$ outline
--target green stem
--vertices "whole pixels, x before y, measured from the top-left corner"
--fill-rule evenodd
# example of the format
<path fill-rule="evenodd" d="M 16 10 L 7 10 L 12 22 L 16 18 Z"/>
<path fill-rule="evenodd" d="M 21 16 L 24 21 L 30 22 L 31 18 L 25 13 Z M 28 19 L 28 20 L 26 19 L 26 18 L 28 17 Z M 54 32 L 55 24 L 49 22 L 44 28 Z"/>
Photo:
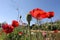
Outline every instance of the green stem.
<path fill-rule="evenodd" d="M 53 25 L 52 21 L 52 17 L 51 20 L 51 31 L 52 29 L 52 25 Z"/>
<path fill-rule="evenodd" d="M 30 21 L 28 22 L 28 26 L 29 36 L 29 40 L 31 40 L 31 34 L 30 25 Z"/>

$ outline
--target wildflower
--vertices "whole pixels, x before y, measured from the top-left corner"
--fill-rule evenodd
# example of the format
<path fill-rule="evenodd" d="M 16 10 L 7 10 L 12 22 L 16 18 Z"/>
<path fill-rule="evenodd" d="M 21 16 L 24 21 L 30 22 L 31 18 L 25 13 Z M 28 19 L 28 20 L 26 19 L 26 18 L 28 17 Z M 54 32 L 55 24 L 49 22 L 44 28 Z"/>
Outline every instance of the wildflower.
<path fill-rule="evenodd" d="M 19 25 L 18 21 L 14 20 L 12 22 L 12 26 L 14 27 L 18 27 Z"/>
<path fill-rule="evenodd" d="M 5 29 L 9 26 L 8 25 L 7 23 L 3 24 L 2 23 L 2 28 Z"/>
<path fill-rule="evenodd" d="M 7 34 L 13 32 L 14 27 L 10 25 L 7 24 L 3 24 L 2 27 L 3 31 Z"/>
<path fill-rule="evenodd" d="M 23 33 L 24 32 L 21 32 L 17 33 L 21 36 Z"/>
<path fill-rule="evenodd" d="M 47 18 L 46 12 L 41 9 L 37 8 L 34 9 L 30 11 L 31 16 L 39 20 L 45 18 Z"/>
<path fill-rule="evenodd" d="M 50 18 L 54 17 L 54 12 L 52 11 L 47 13 L 48 14 L 48 18 Z"/>

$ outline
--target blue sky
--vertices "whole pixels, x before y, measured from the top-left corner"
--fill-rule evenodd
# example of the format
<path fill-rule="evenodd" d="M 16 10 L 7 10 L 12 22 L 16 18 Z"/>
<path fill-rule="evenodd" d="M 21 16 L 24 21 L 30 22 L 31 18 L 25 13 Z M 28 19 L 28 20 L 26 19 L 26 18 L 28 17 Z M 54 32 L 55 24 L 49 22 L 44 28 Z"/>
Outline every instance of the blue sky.
<path fill-rule="evenodd" d="M 50 11 L 54 11 L 55 12 L 55 16 L 53 17 L 53 21 L 60 19 L 60 0 L 0 0 L 0 23 L 4 22 L 5 21 L 10 24 L 12 20 L 17 20 L 18 15 L 18 11 L 15 9 L 19 8 L 19 15 L 22 15 L 22 21 L 27 23 L 26 18 L 26 14 L 30 12 L 29 11 L 35 8 L 40 8 L 46 11 L 46 12 Z M 51 21 L 48 19 L 44 19 L 43 22 L 48 21 L 46 20 Z M 31 23 L 35 23 L 35 21 L 33 19 Z"/>

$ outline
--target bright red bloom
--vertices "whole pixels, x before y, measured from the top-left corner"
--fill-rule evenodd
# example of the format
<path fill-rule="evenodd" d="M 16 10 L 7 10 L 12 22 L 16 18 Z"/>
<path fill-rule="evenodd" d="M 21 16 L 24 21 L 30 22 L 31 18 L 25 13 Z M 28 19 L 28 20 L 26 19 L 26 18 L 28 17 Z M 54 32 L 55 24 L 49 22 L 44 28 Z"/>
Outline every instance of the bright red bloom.
<path fill-rule="evenodd" d="M 8 25 L 6 22 L 6 24 L 2 24 L 2 28 L 5 29 L 9 26 Z"/>
<path fill-rule="evenodd" d="M 7 24 L 3 24 L 2 27 L 3 31 L 7 34 L 13 32 L 14 27 L 10 25 Z"/>
<path fill-rule="evenodd" d="M 14 27 L 18 27 L 19 25 L 18 21 L 14 20 L 12 22 L 12 26 Z"/>
<path fill-rule="evenodd" d="M 43 14 L 39 14 L 41 13 L 37 14 L 36 18 L 39 19 L 47 18 L 48 17 L 46 12 L 43 12 Z"/>
<path fill-rule="evenodd" d="M 54 33 L 58 33 L 58 30 L 54 30 Z"/>
<path fill-rule="evenodd" d="M 37 8 L 35 9 L 34 9 L 31 11 L 30 12 L 31 16 L 39 20 L 47 17 L 46 12 L 41 9 Z"/>
<path fill-rule="evenodd" d="M 52 11 L 47 13 L 48 14 L 48 18 L 50 18 L 54 17 L 54 12 Z"/>
<path fill-rule="evenodd" d="M 22 32 L 17 33 L 20 35 L 21 35 L 24 33 Z"/>

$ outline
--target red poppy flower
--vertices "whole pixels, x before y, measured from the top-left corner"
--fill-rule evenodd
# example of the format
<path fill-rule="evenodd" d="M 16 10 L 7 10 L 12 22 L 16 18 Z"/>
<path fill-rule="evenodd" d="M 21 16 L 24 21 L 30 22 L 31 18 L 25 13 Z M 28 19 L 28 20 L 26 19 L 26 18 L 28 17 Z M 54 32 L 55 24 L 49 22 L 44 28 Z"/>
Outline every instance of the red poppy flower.
<path fill-rule="evenodd" d="M 8 25 L 6 22 L 6 24 L 2 24 L 2 28 L 5 29 L 9 26 Z"/>
<path fill-rule="evenodd" d="M 58 30 L 54 30 L 54 33 L 58 33 Z"/>
<path fill-rule="evenodd" d="M 48 18 L 50 18 L 54 17 L 54 12 L 52 11 L 47 13 L 48 14 Z"/>
<path fill-rule="evenodd" d="M 35 9 L 34 9 L 31 11 L 30 12 L 31 16 L 39 20 L 47 17 L 46 12 L 41 9 L 37 8 Z"/>
<path fill-rule="evenodd" d="M 39 14 L 41 13 L 37 14 L 36 18 L 39 19 L 43 19 L 48 17 L 46 12 L 42 13 L 44 14 Z"/>
<path fill-rule="evenodd" d="M 18 21 L 14 20 L 12 22 L 12 26 L 16 27 L 20 26 L 19 25 Z"/>
<path fill-rule="evenodd" d="M 24 32 L 21 32 L 17 33 L 21 36 L 23 33 Z"/>
<path fill-rule="evenodd" d="M 13 32 L 14 27 L 10 25 L 4 24 L 2 26 L 3 31 L 7 34 Z"/>

